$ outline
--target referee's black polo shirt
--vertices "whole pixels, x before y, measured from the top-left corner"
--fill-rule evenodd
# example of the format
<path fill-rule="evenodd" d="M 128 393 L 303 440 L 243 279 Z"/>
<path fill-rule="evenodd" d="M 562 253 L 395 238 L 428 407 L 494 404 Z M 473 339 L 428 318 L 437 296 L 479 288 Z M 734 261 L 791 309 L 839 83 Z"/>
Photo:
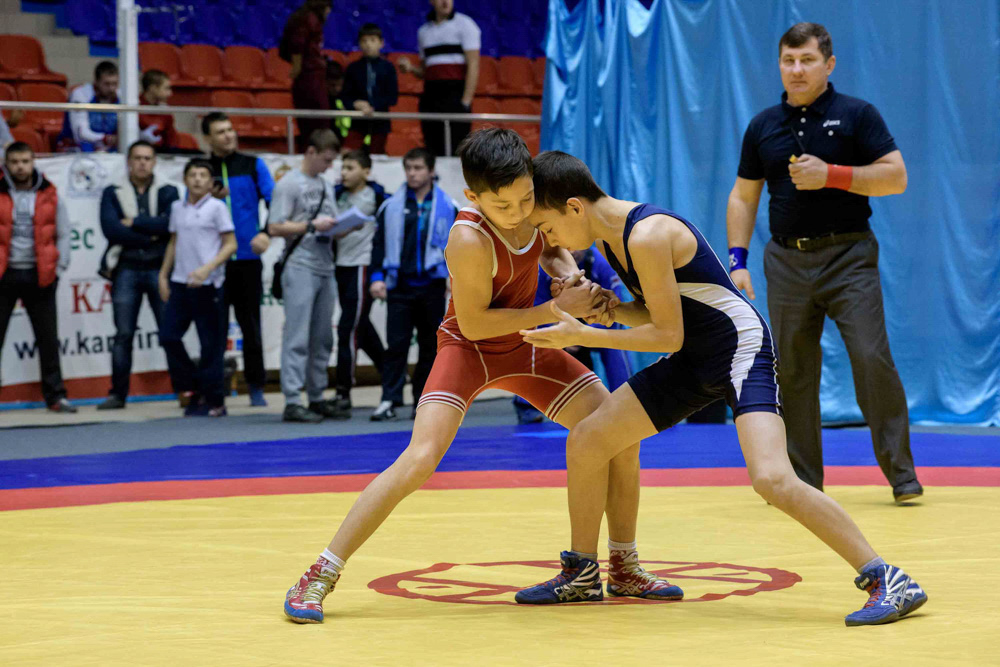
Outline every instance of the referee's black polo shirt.
<path fill-rule="evenodd" d="M 828 89 L 807 107 L 792 107 L 787 104 L 787 93 L 782 94 L 782 103 L 764 110 L 752 119 L 744 135 L 738 177 L 750 180 L 766 179 L 770 196 L 769 215 L 771 236 L 806 238 L 830 234 L 867 231 L 871 214 L 868 197 L 833 188 L 808 191 L 796 190 L 788 170 L 790 156 L 808 153 L 830 163 L 848 166 L 866 166 L 898 148 L 877 109 L 868 102 L 836 92 L 831 82 Z"/>

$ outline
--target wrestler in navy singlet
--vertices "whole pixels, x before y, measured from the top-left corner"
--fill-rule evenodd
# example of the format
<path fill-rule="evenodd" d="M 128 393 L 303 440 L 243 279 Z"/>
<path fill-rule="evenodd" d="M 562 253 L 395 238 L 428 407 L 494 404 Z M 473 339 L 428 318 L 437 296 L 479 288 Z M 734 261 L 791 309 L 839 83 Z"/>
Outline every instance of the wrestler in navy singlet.
<path fill-rule="evenodd" d="M 634 375 L 629 382 L 655 427 L 662 432 L 703 407 L 721 398 L 727 399 L 735 417 L 748 412 L 762 411 L 781 414 L 776 359 L 770 332 L 766 322 L 732 282 L 727 271 L 702 234 L 693 224 L 673 212 L 647 204 L 641 204 L 632 209 L 627 217 L 623 235 L 626 261 L 624 267 L 605 242 L 604 248 L 607 259 L 636 299 L 644 303 L 639 276 L 635 272 L 628 247 L 629 238 L 635 223 L 655 215 L 666 215 L 681 221 L 691 230 L 697 241 L 697 251 L 689 264 L 674 270 L 681 297 L 684 337 L 683 348 Z"/>

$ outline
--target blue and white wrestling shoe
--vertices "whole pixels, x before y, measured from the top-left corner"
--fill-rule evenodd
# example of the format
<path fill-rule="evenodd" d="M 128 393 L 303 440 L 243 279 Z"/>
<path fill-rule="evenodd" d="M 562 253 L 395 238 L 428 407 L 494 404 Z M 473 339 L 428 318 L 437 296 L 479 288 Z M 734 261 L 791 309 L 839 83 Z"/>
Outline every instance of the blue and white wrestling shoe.
<path fill-rule="evenodd" d="M 593 560 L 582 558 L 574 552 L 563 551 L 560 556 L 563 571 L 553 579 L 520 591 L 515 596 L 516 602 L 522 604 L 556 604 L 578 602 L 592 602 L 604 600 L 599 565 Z"/>
<path fill-rule="evenodd" d="M 869 599 L 863 608 L 845 617 L 846 626 L 876 625 L 894 622 L 903 616 L 920 607 L 927 599 L 926 592 L 902 570 L 890 565 L 881 565 L 866 571 L 855 579 L 855 586 L 869 593 Z"/>

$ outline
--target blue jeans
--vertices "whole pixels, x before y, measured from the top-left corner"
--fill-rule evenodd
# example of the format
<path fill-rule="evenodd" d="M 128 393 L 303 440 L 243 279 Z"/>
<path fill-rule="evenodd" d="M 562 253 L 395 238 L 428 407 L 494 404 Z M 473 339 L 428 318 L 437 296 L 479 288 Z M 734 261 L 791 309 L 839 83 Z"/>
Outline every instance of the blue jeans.
<path fill-rule="evenodd" d="M 200 393 L 209 407 L 220 407 L 224 405 L 224 351 L 227 333 L 228 315 L 222 288 L 207 286 L 192 288 L 180 283 L 170 282 L 170 298 L 163 311 L 160 332 L 160 342 L 166 353 L 171 379 L 176 392 L 196 391 Z M 199 366 L 195 367 L 181 340 L 193 321 L 196 327 L 201 346 Z"/>
<path fill-rule="evenodd" d="M 112 385 L 110 394 L 123 400 L 128 396 L 133 356 L 133 342 L 143 298 L 145 294 L 158 327 L 161 325 L 161 318 L 164 306 L 158 291 L 158 269 L 136 269 L 122 266 L 115 272 L 111 291 L 114 323 L 116 331 L 112 348 Z"/>

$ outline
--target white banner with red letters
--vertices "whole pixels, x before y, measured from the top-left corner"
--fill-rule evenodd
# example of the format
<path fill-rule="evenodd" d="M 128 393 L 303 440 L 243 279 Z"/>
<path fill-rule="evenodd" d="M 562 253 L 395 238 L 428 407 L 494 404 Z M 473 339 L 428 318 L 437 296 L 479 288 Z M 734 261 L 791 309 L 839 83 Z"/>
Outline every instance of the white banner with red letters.
<path fill-rule="evenodd" d="M 38 158 L 36 166 L 56 186 L 60 197 L 65 201 L 72 224 L 72 252 L 69 267 L 61 277 L 57 288 L 58 332 L 63 376 L 70 390 L 70 398 L 96 397 L 107 393 L 111 368 L 111 345 L 115 332 L 112 313 L 110 283 L 97 275 L 100 259 L 108 244 L 100 227 L 99 212 L 101 194 L 108 184 L 126 182 L 127 174 L 124 155 L 89 153 Z M 0 403 L 41 398 L 36 384 L 40 375 L 35 337 L 25 310 L 20 304 L 14 309 L 0 353 Z M 283 307 L 270 296 L 271 267 L 285 245 L 277 238 L 264 256 L 264 302 L 261 310 L 266 369 L 279 369 Z M 133 375 L 166 370 L 165 356 L 159 345 L 157 325 L 147 304 L 142 306 L 134 342 Z M 462 205 L 466 203 L 463 193 L 464 183 L 458 158 L 438 158 L 436 168 L 440 186 Z M 405 181 L 401 159 L 375 155 L 371 177 L 391 194 Z M 182 172 L 188 158 L 181 156 L 159 156 L 155 173 L 157 179 L 176 185 L 183 196 Z M 273 176 L 280 177 L 286 170 L 299 168 L 301 157 L 267 154 L 262 156 Z M 236 352 L 243 344 L 236 320 L 231 318 L 228 354 L 243 360 Z M 371 318 L 384 342 L 385 304 L 375 303 Z M 198 344 L 193 327 L 185 339 L 192 356 L 197 356 Z M 324 176 L 332 181 L 339 181 L 339 161 Z M 359 364 L 371 364 L 363 353 L 359 353 Z M 266 223 L 266 209 L 262 205 L 261 224 Z M 133 387 L 133 393 L 143 393 L 141 387 Z M 338 308 L 332 326 L 337 326 Z M 335 352 L 330 365 L 335 365 Z"/>

